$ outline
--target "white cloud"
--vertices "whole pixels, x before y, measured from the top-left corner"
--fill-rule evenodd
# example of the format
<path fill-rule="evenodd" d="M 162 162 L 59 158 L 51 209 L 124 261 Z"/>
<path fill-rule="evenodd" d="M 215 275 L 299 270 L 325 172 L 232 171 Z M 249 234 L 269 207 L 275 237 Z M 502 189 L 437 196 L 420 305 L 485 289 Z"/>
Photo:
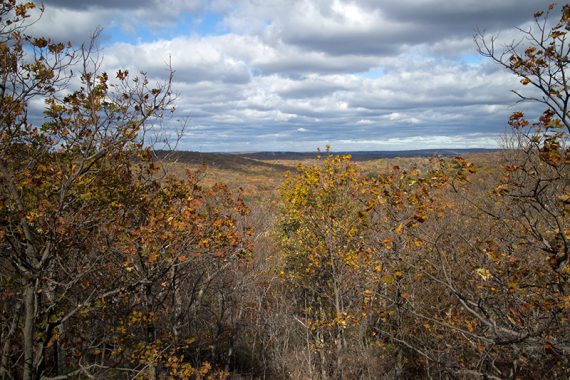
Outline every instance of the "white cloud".
<path fill-rule="evenodd" d="M 362 139 L 346 140 L 339 141 L 340 147 L 334 149 L 339 150 L 408 150 L 431 149 L 464 149 L 485 147 L 492 148 L 500 148 L 499 140 L 502 135 L 498 134 L 491 135 L 471 134 L 466 135 L 448 136 L 443 135 L 427 136 L 413 136 L 373 140 Z"/>
<path fill-rule="evenodd" d="M 501 134 L 515 99 L 509 90 L 519 85 L 513 76 L 478 58 L 472 38 L 475 28 L 486 28 L 491 33 L 500 32 L 506 42 L 515 38 L 512 28 L 528 21 L 534 10 L 546 7 L 547 2 L 532 0 L 505 0 L 500 2 L 416 0 L 281 0 L 251 1 L 247 0 L 173 1 L 143 0 L 139 2 L 48 0 L 43 18 L 34 28 L 37 33 L 47 32 L 58 39 L 83 40 L 98 24 L 108 29 L 107 37 L 117 28 L 124 31 L 142 29 L 154 31 L 153 38 L 118 43 L 104 39 L 104 69 L 110 72 L 123 67 L 135 72 L 145 70 L 153 80 L 164 80 L 168 61 L 175 70 L 175 89 L 180 117 L 190 116 L 190 127 L 183 138 L 184 148 L 207 150 L 250 150 L 277 149 L 312 150 L 329 142 L 338 150 L 359 149 L 408 149 L 412 147 L 455 147 L 496 146 L 495 139 Z M 187 14 L 199 15 L 216 11 L 227 31 L 220 35 L 203 35 L 180 28 L 174 36 L 160 34 L 162 29 L 176 26 Z"/>

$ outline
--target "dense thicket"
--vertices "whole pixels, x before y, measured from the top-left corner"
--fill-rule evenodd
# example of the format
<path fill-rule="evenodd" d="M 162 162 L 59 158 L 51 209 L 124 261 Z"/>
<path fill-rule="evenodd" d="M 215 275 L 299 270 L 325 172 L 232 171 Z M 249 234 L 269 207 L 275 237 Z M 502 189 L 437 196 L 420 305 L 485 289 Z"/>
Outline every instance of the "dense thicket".
<path fill-rule="evenodd" d="M 441 158 L 375 175 L 364 174 L 348 157 L 326 153 L 286 177 L 280 191 L 281 202 L 248 209 L 238 194 L 221 185 L 202 186 L 199 173 L 188 172 L 183 180 L 169 176 L 144 140 L 150 128 L 172 109 L 171 80 L 152 86 L 143 73 L 103 73 L 93 45 L 78 48 L 25 34 L 34 4 L 3 0 L 0 9 L 0 338 L 0 378 L 49 379 L 86 378 L 221 378 L 233 375 L 276 378 L 568 378 L 570 363 L 569 293 L 570 208 L 569 93 L 567 78 L 570 6 L 563 5 L 558 23 L 550 23 L 555 6 L 535 15 L 537 29 L 526 31 L 523 42 L 499 50 L 493 37 L 477 36 L 479 51 L 521 78 L 521 83 L 535 92 L 516 92 L 523 99 L 543 103 L 546 111 L 534 122 L 519 112 L 512 114 L 509 146 L 492 172 L 476 173 L 476 167 L 462 158 Z M 42 122 L 32 121 L 29 104 L 42 98 L 46 105 Z"/>
<path fill-rule="evenodd" d="M 152 87 L 144 75 L 119 71 L 112 77 L 100 71 L 94 45 L 77 48 L 24 34 L 33 4 L 3 1 L 0 10 L 1 98 L 0 125 L 0 281 L 2 286 L 1 321 L 1 378 L 49 378 L 88 377 L 107 378 L 123 373 L 130 378 L 170 375 L 184 377 L 221 373 L 230 359 L 237 299 L 244 286 L 238 272 L 252 258 L 247 232 L 238 220 L 248 212 L 241 200 L 222 185 L 204 189 L 192 173 L 184 181 L 163 176 L 143 138 L 148 128 L 172 108 L 171 81 Z M 42 97 L 47 105 L 42 125 L 30 123 L 29 101 Z"/>

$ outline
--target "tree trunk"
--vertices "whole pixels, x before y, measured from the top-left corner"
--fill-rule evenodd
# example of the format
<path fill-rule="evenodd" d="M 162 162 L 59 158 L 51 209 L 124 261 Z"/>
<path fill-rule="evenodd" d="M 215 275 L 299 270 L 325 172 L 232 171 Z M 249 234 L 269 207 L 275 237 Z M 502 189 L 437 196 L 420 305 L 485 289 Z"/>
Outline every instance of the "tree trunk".
<path fill-rule="evenodd" d="M 343 330 L 342 326 L 337 325 L 334 329 L 333 336 L 335 348 L 335 367 L 333 372 L 335 378 L 342 378 L 343 368 L 342 358 L 342 354 L 344 347 L 344 337 Z M 335 311 L 336 313 L 335 320 L 341 316 L 344 318 L 344 308 L 342 302 L 339 285 L 338 285 L 336 272 L 333 276 L 333 282 L 335 305 Z"/>
<path fill-rule="evenodd" d="M 18 324 L 20 320 L 20 311 L 22 304 L 21 302 L 18 302 L 14 310 L 14 314 L 8 333 L 3 337 L 4 343 L 2 350 L 2 356 L 0 364 L 0 379 L 4 380 L 10 377 L 8 368 L 9 366 L 9 359 L 11 348 L 11 339 L 16 331 Z"/>
<path fill-rule="evenodd" d="M 396 357 L 396 361 L 394 371 L 394 379 L 402 379 L 403 377 L 403 366 L 404 368 L 403 359 L 403 352 L 401 347 L 398 347 Z"/>
<path fill-rule="evenodd" d="M 149 282 L 143 285 L 144 293 L 143 297 L 147 316 L 149 316 L 152 310 L 152 283 Z M 155 326 L 154 321 L 148 321 L 146 328 L 146 342 L 151 345 L 155 343 L 156 339 L 156 330 Z M 151 361 L 148 365 L 147 377 L 154 380 L 158 378 L 157 370 L 154 364 Z"/>
<path fill-rule="evenodd" d="M 33 354 L 34 350 L 34 336 L 35 304 L 35 289 L 33 280 L 29 280 L 24 291 L 24 314 L 25 319 L 23 331 L 24 347 L 24 365 L 23 380 L 33 380 L 34 356 Z"/>

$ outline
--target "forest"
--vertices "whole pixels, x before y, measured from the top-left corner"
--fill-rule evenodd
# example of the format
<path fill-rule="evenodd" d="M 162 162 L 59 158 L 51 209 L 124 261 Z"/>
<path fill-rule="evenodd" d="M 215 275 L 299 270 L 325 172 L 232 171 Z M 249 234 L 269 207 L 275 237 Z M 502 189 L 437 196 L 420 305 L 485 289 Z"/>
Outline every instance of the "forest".
<path fill-rule="evenodd" d="M 521 43 L 499 47 L 494 37 L 480 33 L 474 38 L 480 54 L 514 74 L 528 92 L 515 92 L 522 100 L 542 106 L 542 115 L 526 115 L 516 110 L 507 122 L 510 128 L 503 151 L 462 156 L 380 160 L 377 166 L 332 153 L 330 146 L 316 153 L 314 159 L 275 163 L 250 158 L 252 167 L 231 178 L 227 171 L 178 162 L 175 152 L 157 152 L 149 137 L 156 122 L 174 112 L 173 68 L 167 81 L 156 85 L 142 72 L 103 73 L 95 42 L 78 47 L 29 34 L 35 3 L 1 0 L 0 17 L 0 379 L 222 379 L 226 378 L 361 379 L 567 379 L 570 375 L 570 162 L 569 57 L 570 5 L 552 6 L 535 14 L 535 29 L 520 32 Z M 42 102 L 44 112 L 39 120 L 31 106 Z"/>

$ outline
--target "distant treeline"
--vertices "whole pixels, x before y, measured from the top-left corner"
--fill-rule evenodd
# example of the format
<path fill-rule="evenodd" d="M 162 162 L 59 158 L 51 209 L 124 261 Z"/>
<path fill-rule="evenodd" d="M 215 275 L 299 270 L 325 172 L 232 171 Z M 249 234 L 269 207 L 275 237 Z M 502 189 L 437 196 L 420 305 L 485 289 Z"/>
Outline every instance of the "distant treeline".
<path fill-rule="evenodd" d="M 390 151 L 342 151 L 332 152 L 333 154 L 342 155 L 350 154 L 352 159 L 358 161 L 373 160 L 385 158 L 406 157 L 427 157 L 436 155 L 447 156 L 456 156 L 471 153 L 496 152 L 502 149 L 493 149 L 474 148 L 470 149 L 428 149 L 412 150 Z M 316 152 L 253 152 L 249 153 L 234 153 L 241 157 L 251 158 L 261 160 L 284 160 L 289 159 L 293 160 L 310 159 L 315 157 Z"/>
<path fill-rule="evenodd" d="M 273 151 L 253 152 L 206 152 L 184 151 L 166 151 L 158 150 L 156 153 L 159 159 L 170 161 L 177 161 L 189 163 L 200 163 L 213 164 L 225 162 L 230 158 L 233 160 L 251 159 L 260 160 L 299 160 L 312 159 L 316 157 L 317 151 L 309 152 Z M 387 151 L 337 151 L 332 153 L 338 155 L 351 155 L 353 160 L 358 161 L 374 160 L 384 158 L 407 157 L 453 156 L 458 156 L 473 153 L 488 153 L 501 151 L 501 149 L 470 148 L 472 149 L 430 149 Z"/>

